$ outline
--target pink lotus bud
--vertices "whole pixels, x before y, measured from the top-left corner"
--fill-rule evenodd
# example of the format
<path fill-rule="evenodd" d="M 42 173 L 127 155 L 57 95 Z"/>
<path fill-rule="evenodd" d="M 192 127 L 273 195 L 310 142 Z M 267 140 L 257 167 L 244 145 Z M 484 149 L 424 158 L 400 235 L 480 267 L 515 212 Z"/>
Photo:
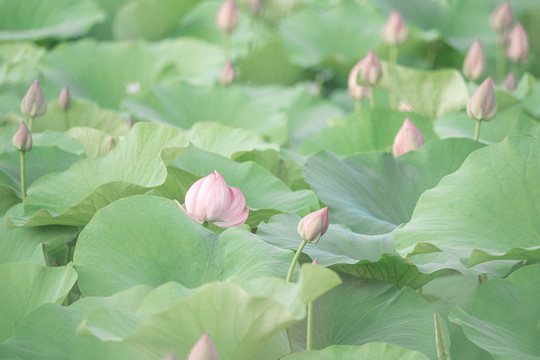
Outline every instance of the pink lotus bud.
<path fill-rule="evenodd" d="M 512 31 L 509 36 L 508 41 L 506 48 L 506 53 L 509 59 L 513 62 L 518 63 L 522 63 L 527 61 L 529 52 L 529 47 L 528 38 L 526 33 L 521 23 L 517 23 Z"/>
<path fill-rule="evenodd" d="M 314 258 L 314 260 L 312 262 L 313 265 L 319 265 L 317 258 Z"/>
<path fill-rule="evenodd" d="M 401 155 L 410 151 L 418 150 L 424 143 L 424 139 L 422 134 L 418 128 L 413 124 L 409 118 L 406 118 L 402 126 L 398 132 L 394 140 L 392 151 L 395 158 Z"/>
<path fill-rule="evenodd" d="M 328 207 L 319 210 L 311 213 L 305 216 L 299 223 L 297 227 L 297 231 L 301 238 L 307 242 L 315 244 L 319 241 L 320 237 L 327 231 L 329 223 L 328 214 Z"/>
<path fill-rule="evenodd" d="M 199 180 L 192 185 L 186 194 L 184 207 L 175 200 L 184 212 L 201 224 L 206 221 L 214 223 L 217 226 L 224 228 L 241 225 L 246 221 L 249 213 L 249 207 L 244 210 L 246 204 L 245 199 L 240 189 L 233 187 L 228 187 L 222 175 L 215 171 L 215 172 Z"/>
<path fill-rule="evenodd" d="M 407 27 L 398 11 L 393 10 L 389 16 L 385 24 L 383 29 L 382 36 L 384 42 L 389 45 L 400 45 L 405 41 L 407 37 L 408 31 Z"/>
<path fill-rule="evenodd" d="M 194 345 L 191 350 L 188 356 L 188 360 L 219 360 L 220 358 L 214 343 L 208 333 L 204 333 Z"/>
<path fill-rule="evenodd" d="M 32 136 L 30 131 L 24 121 L 22 121 L 17 131 L 13 137 L 12 142 L 14 146 L 17 150 L 25 152 L 31 150 L 33 142 L 32 141 Z"/>
<path fill-rule="evenodd" d="M 36 117 L 44 115 L 47 109 L 47 103 L 38 79 L 36 79 L 30 87 L 21 102 L 20 108 L 22 113 L 31 117 Z"/>
<path fill-rule="evenodd" d="M 413 110 L 411 106 L 406 101 L 402 100 L 401 100 L 398 105 L 398 110 L 402 112 L 412 112 Z"/>
<path fill-rule="evenodd" d="M 126 125 L 130 127 L 131 128 L 133 127 L 135 123 L 133 118 L 134 117 L 130 116 L 125 120 Z"/>
<path fill-rule="evenodd" d="M 224 67 L 221 73 L 220 78 L 220 83 L 225 86 L 229 86 L 230 85 L 234 82 L 236 77 L 236 73 L 235 68 L 232 62 L 233 61 L 228 61 Z"/>
<path fill-rule="evenodd" d="M 514 20 L 514 16 L 508 2 L 505 2 L 493 11 L 490 16 L 489 23 L 491 28 L 496 32 L 500 34 L 507 32 L 510 28 Z"/>
<path fill-rule="evenodd" d="M 356 101 L 360 101 L 369 97 L 370 91 L 369 87 L 359 85 L 357 81 L 361 65 L 361 61 L 359 61 L 351 70 L 349 74 L 348 81 L 348 91 L 351 97 Z"/>
<path fill-rule="evenodd" d="M 68 108 L 69 108 L 71 102 L 69 90 L 67 86 L 65 86 L 62 90 L 60 94 L 58 99 L 58 103 L 61 108 L 65 110 Z"/>
<path fill-rule="evenodd" d="M 517 81 L 514 72 L 510 72 L 505 78 L 502 85 L 504 89 L 510 92 L 514 91 L 515 90 L 517 86 Z"/>
<path fill-rule="evenodd" d="M 497 112 L 497 105 L 494 93 L 494 81 L 489 76 L 476 90 L 472 97 L 469 100 L 466 108 L 467 114 L 471 119 L 488 121 L 494 118 Z"/>
<path fill-rule="evenodd" d="M 166 356 L 161 359 L 162 360 L 177 360 L 177 358 L 174 352 L 175 351 L 171 351 L 171 352 L 166 355 Z"/>
<path fill-rule="evenodd" d="M 380 62 L 376 54 L 371 50 L 369 50 L 368 55 L 359 62 L 359 75 L 360 81 L 370 86 L 374 86 L 378 83 L 382 76 L 382 71 Z"/>
<path fill-rule="evenodd" d="M 465 76 L 468 80 L 475 81 L 479 79 L 483 74 L 486 68 L 486 60 L 482 46 L 480 41 L 478 40 L 473 43 L 464 59 L 463 68 L 463 72 Z"/>
<path fill-rule="evenodd" d="M 224 0 L 219 10 L 216 18 L 216 22 L 219 29 L 225 33 L 230 33 L 235 30 L 239 23 L 237 6 L 234 0 Z"/>

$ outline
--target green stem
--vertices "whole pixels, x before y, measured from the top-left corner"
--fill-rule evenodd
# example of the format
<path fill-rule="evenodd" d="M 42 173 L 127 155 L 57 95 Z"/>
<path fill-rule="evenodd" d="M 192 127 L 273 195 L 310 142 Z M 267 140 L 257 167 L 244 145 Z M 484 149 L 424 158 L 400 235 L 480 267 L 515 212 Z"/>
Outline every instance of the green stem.
<path fill-rule="evenodd" d="M 391 45 L 389 49 L 389 62 L 393 64 L 397 64 L 398 56 L 398 49 L 397 45 Z M 389 93 L 389 104 L 391 109 L 396 109 L 397 105 L 397 99 L 395 95 L 391 93 Z"/>
<path fill-rule="evenodd" d="M 370 93 L 370 105 L 371 109 L 374 109 L 376 107 L 375 96 L 375 90 L 372 86 Z"/>
<path fill-rule="evenodd" d="M 355 103 L 355 110 L 356 112 L 360 112 L 362 107 L 362 101 L 360 100 L 356 100 Z"/>
<path fill-rule="evenodd" d="M 313 304 L 311 301 L 308 305 L 307 322 L 307 333 L 306 350 L 308 351 L 312 350 L 312 334 L 313 308 Z"/>
<path fill-rule="evenodd" d="M 483 273 L 479 275 L 478 276 L 479 280 L 481 284 L 485 283 L 487 280 L 487 274 Z"/>
<path fill-rule="evenodd" d="M 498 41 L 497 51 L 496 64 L 497 78 L 498 82 L 502 82 L 505 76 L 505 66 L 506 60 L 504 46 L 502 40 Z"/>
<path fill-rule="evenodd" d="M 230 34 L 225 32 L 223 35 L 224 50 L 225 62 L 226 64 L 230 59 Z"/>
<path fill-rule="evenodd" d="M 26 197 L 26 180 L 25 161 L 25 153 L 24 151 L 20 151 L 20 158 L 21 178 L 21 185 L 22 199 L 24 203 L 24 201 Z"/>
<path fill-rule="evenodd" d="M 70 128 L 70 126 L 68 114 L 68 110 L 66 110 L 68 109 L 64 110 L 65 118 L 65 122 L 67 130 L 71 129 Z"/>
<path fill-rule="evenodd" d="M 295 254 L 295 255 L 292 261 L 286 278 L 286 282 L 290 282 L 292 277 L 293 271 L 295 267 L 297 261 L 303 249 L 307 243 L 305 240 L 302 240 L 302 242 L 299 247 Z"/>
<path fill-rule="evenodd" d="M 479 141 L 479 136 L 480 130 L 481 120 L 476 120 L 476 124 L 474 138 L 475 141 Z"/>
<path fill-rule="evenodd" d="M 33 123 L 34 117 L 30 117 L 29 120 L 28 127 L 31 133 L 33 127 Z"/>

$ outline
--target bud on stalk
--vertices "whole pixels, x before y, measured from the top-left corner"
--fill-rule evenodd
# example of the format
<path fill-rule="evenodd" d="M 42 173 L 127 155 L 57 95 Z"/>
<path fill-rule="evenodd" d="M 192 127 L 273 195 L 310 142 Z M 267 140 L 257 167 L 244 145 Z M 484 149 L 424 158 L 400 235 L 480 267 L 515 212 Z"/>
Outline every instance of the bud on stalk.
<path fill-rule="evenodd" d="M 216 21 L 217 27 L 223 32 L 229 34 L 237 28 L 239 22 L 237 6 L 234 0 L 224 0 L 217 14 Z"/>
<path fill-rule="evenodd" d="M 393 10 L 389 16 L 385 24 L 383 29 L 382 36 L 384 42 L 389 45 L 398 45 L 402 44 L 406 40 L 408 32 L 407 27 L 398 11 Z"/>
<path fill-rule="evenodd" d="M 424 143 L 424 139 L 422 134 L 418 128 L 413 124 L 409 118 L 406 118 L 396 136 L 394 140 L 392 151 L 395 158 L 401 155 L 410 151 L 414 151 L 419 149 Z"/>
<path fill-rule="evenodd" d="M 235 68 L 232 62 L 232 61 L 229 60 L 224 67 L 221 73 L 220 78 L 220 82 L 222 85 L 227 86 L 231 85 L 235 81 L 236 77 L 236 73 Z"/>
<path fill-rule="evenodd" d="M 20 108 L 22 113 L 32 118 L 37 117 L 44 115 L 47 109 L 47 103 L 38 79 L 36 79 L 29 88 L 26 94 L 23 98 L 21 102 Z"/>
<path fill-rule="evenodd" d="M 204 333 L 194 345 L 191 350 L 188 356 L 188 360 L 219 360 L 220 357 L 213 341 L 208 333 Z"/>
<path fill-rule="evenodd" d="M 509 36 L 508 41 L 506 48 L 506 53 L 508 57 L 512 62 L 517 63 L 523 63 L 527 61 L 529 52 L 529 44 L 527 35 L 524 28 L 523 28 L 522 24 L 518 23 L 511 32 Z"/>
<path fill-rule="evenodd" d="M 464 60 L 463 67 L 463 72 L 466 78 L 471 81 L 476 81 L 482 76 L 485 71 L 486 67 L 486 60 L 482 46 L 479 40 L 476 40 L 470 48 Z"/>

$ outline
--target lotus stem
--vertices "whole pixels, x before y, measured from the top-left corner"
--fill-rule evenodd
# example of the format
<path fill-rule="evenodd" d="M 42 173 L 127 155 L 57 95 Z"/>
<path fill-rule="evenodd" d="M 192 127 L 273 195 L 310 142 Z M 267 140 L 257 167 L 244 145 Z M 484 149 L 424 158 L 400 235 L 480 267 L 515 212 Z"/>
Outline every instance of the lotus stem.
<path fill-rule="evenodd" d="M 360 100 L 356 100 L 355 103 L 355 110 L 356 112 L 360 112 L 362 107 L 362 101 Z"/>
<path fill-rule="evenodd" d="M 479 141 L 479 137 L 481 122 L 481 120 L 476 120 L 476 124 L 474 138 L 475 141 Z"/>
<path fill-rule="evenodd" d="M 66 110 L 68 109 L 64 110 L 64 114 L 65 122 L 67 130 L 71 129 L 70 128 L 70 126 L 68 114 L 68 110 Z"/>
<path fill-rule="evenodd" d="M 24 203 L 24 201 L 26 197 L 26 181 L 25 162 L 25 151 L 19 151 L 20 153 L 20 158 L 21 178 L 21 187 L 22 199 Z"/>
<path fill-rule="evenodd" d="M 502 38 L 500 38 L 498 42 L 497 49 L 496 63 L 497 79 L 498 82 L 502 82 L 505 76 L 505 62 L 506 62 L 504 46 Z"/>
<path fill-rule="evenodd" d="M 376 107 L 375 94 L 375 89 L 373 88 L 371 88 L 370 95 L 370 105 L 371 109 L 374 109 Z"/>
<path fill-rule="evenodd" d="M 312 336 L 313 328 L 312 330 L 313 324 L 312 325 L 313 319 L 313 302 L 308 303 L 307 322 L 307 331 L 306 350 L 311 352 L 312 348 Z"/>
<path fill-rule="evenodd" d="M 302 242 L 299 247 L 295 254 L 295 255 L 292 261 L 286 278 L 286 282 L 290 282 L 292 277 L 293 272 L 297 261 L 303 249 L 307 243 L 305 240 L 302 240 Z"/>
<path fill-rule="evenodd" d="M 446 335 L 444 330 L 443 323 L 438 313 L 434 313 L 435 334 L 436 340 L 436 348 L 437 352 L 438 360 L 451 360 L 451 356 L 448 342 L 446 338 Z"/>
<path fill-rule="evenodd" d="M 225 62 L 226 64 L 230 59 L 230 42 L 231 44 L 230 37 L 231 36 L 229 33 L 225 32 L 223 35 L 224 52 Z"/>
<path fill-rule="evenodd" d="M 31 131 L 29 132 L 32 132 L 33 124 L 34 117 L 30 116 L 32 117 L 29 117 L 28 129 Z"/>
<path fill-rule="evenodd" d="M 398 49 L 397 45 L 390 45 L 389 50 L 389 62 L 392 64 L 397 64 L 398 58 Z M 397 105 L 397 100 L 395 95 L 391 93 L 389 93 L 389 104 L 391 109 L 395 109 Z"/>

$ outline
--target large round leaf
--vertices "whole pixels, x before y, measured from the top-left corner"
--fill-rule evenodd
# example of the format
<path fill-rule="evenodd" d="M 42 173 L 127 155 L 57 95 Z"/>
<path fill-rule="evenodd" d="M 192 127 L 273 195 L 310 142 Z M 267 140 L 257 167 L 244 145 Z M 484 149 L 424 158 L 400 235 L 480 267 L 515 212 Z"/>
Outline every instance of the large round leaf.
<path fill-rule="evenodd" d="M 152 357 L 121 344 L 103 342 L 92 337 L 76 335 L 76 330 L 81 321 L 96 309 L 104 306 L 119 307 L 126 309 L 136 309 L 151 288 L 144 286 L 138 286 L 108 298 L 92 297 L 86 297 L 76 302 L 68 307 L 55 304 L 45 304 L 31 312 L 20 324 L 11 337 L 0 344 L 0 358 L 7 359 L 35 360 L 38 353 L 41 360 L 93 360 L 97 359 L 108 360 L 150 360 Z"/>
<path fill-rule="evenodd" d="M 54 224 L 77 225 L 85 225 L 97 210 L 120 198 L 142 193 L 163 183 L 167 177 L 166 166 L 188 145 L 185 139 L 176 129 L 149 123 L 142 123 L 136 125 L 125 140 L 103 159 L 85 159 L 78 162 L 63 173 L 46 175 L 33 184 L 28 190 L 28 196 L 25 202 L 24 213 L 10 218 L 16 226 L 29 226 Z"/>
<path fill-rule="evenodd" d="M 133 98 L 147 94 L 155 82 L 166 77 L 177 77 L 184 80 L 203 82 L 213 81 L 219 75 L 223 60 L 221 48 L 191 39 L 179 39 L 150 44 L 143 42 L 120 42 L 100 43 L 89 40 L 62 44 L 41 58 L 40 69 L 46 80 L 43 84 L 46 93 L 56 97 L 61 88 L 68 85 L 73 96 L 89 98 L 108 108 L 117 108 L 123 98 Z"/>
<path fill-rule="evenodd" d="M 14 262 L 0 265 L 0 288 L 2 295 L 0 298 L 0 316 L 2 319 L 2 325 L 0 328 L 0 341 L 4 340 L 10 336 L 24 318 L 34 309 L 43 304 L 51 302 L 62 302 L 77 279 L 77 275 L 72 265 L 62 267 L 48 268 L 38 264 L 29 262 Z"/>
<path fill-rule="evenodd" d="M 330 346 L 322 350 L 293 353 L 282 358 L 284 360 L 332 360 L 359 359 L 394 360 L 428 360 L 429 358 L 425 355 L 419 352 L 407 349 L 403 347 L 384 343 L 368 343 L 361 346 L 354 346 L 338 345 Z"/>
<path fill-rule="evenodd" d="M 305 155 L 310 155 L 323 150 L 327 150 L 339 155 L 349 155 L 357 153 L 372 151 L 387 151 L 391 150 L 394 140 L 404 121 L 407 116 L 422 133 L 426 142 L 437 139 L 432 127 L 432 122 L 423 117 L 410 112 L 406 114 L 399 112 L 386 109 L 376 109 L 351 113 L 342 119 L 333 120 L 334 126 L 330 127 L 303 141 L 299 148 L 299 152 Z"/>
<path fill-rule="evenodd" d="M 82 0 L 74 2 L 70 0 L 57 0 L 53 1 L 31 0 L 18 1 L 0 0 L 0 7 L 0 41 L 22 40 L 59 39 L 66 39 L 83 35 L 95 24 L 104 20 L 105 14 L 93 0 Z"/>
<path fill-rule="evenodd" d="M 462 325 L 466 336 L 477 345 L 491 353 L 496 360 L 531 360 L 540 358 L 540 310 L 538 306 L 540 299 L 540 293 L 538 286 L 540 279 L 540 264 L 522 267 L 505 279 L 493 279 L 484 284 L 478 292 L 473 302 L 471 310 L 467 312 L 459 307 L 455 308 L 449 316 L 452 321 Z"/>
<path fill-rule="evenodd" d="M 177 281 L 188 287 L 197 287 L 207 282 L 230 278 L 234 276 L 249 278 L 269 276 L 285 277 L 292 253 L 269 245 L 248 231 L 237 228 L 230 229 L 219 236 L 204 228 L 184 213 L 177 204 L 170 200 L 151 196 L 136 196 L 117 201 L 97 213 L 86 228 L 80 234 L 74 257 L 77 270 L 80 275 L 79 286 L 84 295 L 109 295 L 139 284 L 157 286 L 168 281 Z"/>
<path fill-rule="evenodd" d="M 377 152 L 354 155 L 342 160 L 327 152 L 319 153 L 308 160 L 304 173 L 306 181 L 311 185 L 321 201 L 330 207 L 331 222 L 348 225 L 353 231 L 362 234 L 380 234 L 392 231 L 399 225 L 409 220 L 418 199 L 424 191 L 435 186 L 442 177 L 457 170 L 468 154 L 482 145 L 470 140 L 460 139 L 447 139 L 426 144 L 417 151 L 407 153 L 397 158 L 391 154 Z"/>
<path fill-rule="evenodd" d="M 445 251 L 454 254 L 470 266 L 494 259 L 540 259 L 540 218 L 538 210 L 540 206 L 540 140 L 536 138 L 512 136 L 499 143 L 479 150 L 470 155 L 459 170 L 441 180 L 439 185 L 423 194 L 416 207 L 410 222 L 395 232 L 396 248 L 403 254 Z"/>
<path fill-rule="evenodd" d="M 28 83 L 29 86 L 37 74 L 37 63 L 46 51 L 42 48 L 30 43 L 6 43 L 0 45 L 0 84 L 7 83 Z"/>

